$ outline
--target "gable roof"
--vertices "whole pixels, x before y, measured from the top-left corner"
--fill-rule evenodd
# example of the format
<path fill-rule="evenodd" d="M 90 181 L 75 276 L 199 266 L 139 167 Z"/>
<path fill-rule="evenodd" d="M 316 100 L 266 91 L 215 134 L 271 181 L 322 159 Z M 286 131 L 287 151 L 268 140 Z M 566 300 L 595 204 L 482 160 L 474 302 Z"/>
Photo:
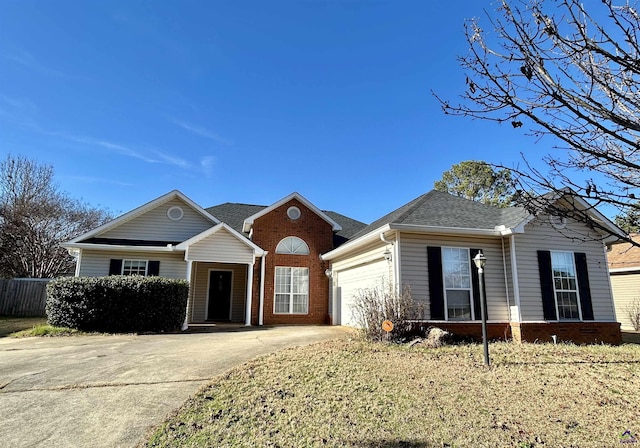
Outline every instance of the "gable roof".
<path fill-rule="evenodd" d="M 109 230 L 119 226 L 163 204 L 172 200 L 177 197 L 214 225 L 221 222 L 178 190 L 172 190 L 172 191 L 126 213 L 100 226 L 71 240 L 67 244 L 77 243 L 103 233 Z"/>
<path fill-rule="evenodd" d="M 216 206 L 208 207 L 206 211 L 215 216 L 221 221 L 225 223 L 238 232 L 243 232 L 243 226 L 245 219 L 262 211 L 269 206 L 227 202 Z M 353 236 L 366 226 L 366 224 L 333 211 L 321 211 L 327 216 L 340 225 L 341 230 L 334 232 L 334 246 L 337 246 L 352 238 Z"/>
<path fill-rule="evenodd" d="M 534 220 L 539 213 L 550 215 L 558 213 L 562 214 L 564 209 L 568 213 L 568 217 L 588 225 L 597 233 L 602 237 L 602 242 L 608 246 L 613 243 L 627 238 L 626 233 L 600 212 L 595 207 L 569 187 L 565 187 L 556 191 L 552 191 L 538 196 L 529 198 L 530 202 L 530 209 L 538 210 L 538 213 L 529 212 L 527 216 L 518 224 L 511 227 L 518 232 L 522 232 L 525 225 Z M 571 213 L 573 209 L 576 213 Z"/>
<path fill-rule="evenodd" d="M 288 202 L 294 199 L 296 199 L 332 226 L 333 231 L 341 231 L 341 226 L 304 197 L 296 192 L 294 192 L 271 205 L 244 219 L 243 228 L 242 227 L 243 232 L 249 232 L 252 225 L 255 220 Z"/>
<path fill-rule="evenodd" d="M 500 208 L 465 199 L 435 190 L 431 190 L 377 220 L 354 235 L 353 239 L 357 238 L 385 225 L 394 225 L 437 228 L 460 229 L 496 230 L 497 227 L 504 226 L 508 228 L 516 226 L 526 218 L 529 214 L 525 209 L 520 207 Z"/>
<path fill-rule="evenodd" d="M 264 255 L 264 250 L 245 237 L 225 223 L 222 222 L 181 243 L 176 246 L 176 250 L 185 250 L 190 246 L 208 237 L 217 233 L 222 230 L 225 230 L 240 242 L 252 250 L 253 250 L 255 255 L 260 256 Z"/>

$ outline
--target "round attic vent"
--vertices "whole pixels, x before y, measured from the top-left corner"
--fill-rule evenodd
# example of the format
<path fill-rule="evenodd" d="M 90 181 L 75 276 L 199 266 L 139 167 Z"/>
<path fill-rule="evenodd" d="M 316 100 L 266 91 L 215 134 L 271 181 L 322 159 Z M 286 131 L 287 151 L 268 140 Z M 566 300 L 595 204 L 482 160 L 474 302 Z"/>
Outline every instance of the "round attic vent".
<path fill-rule="evenodd" d="M 564 229 L 566 226 L 566 217 L 554 215 L 553 215 L 551 216 L 550 217 L 550 221 L 552 226 L 557 229 Z"/>
<path fill-rule="evenodd" d="M 294 206 L 290 207 L 289 207 L 287 211 L 287 214 L 290 219 L 295 220 L 299 219 L 301 215 L 301 213 L 300 209 Z"/>
<path fill-rule="evenodd" d="M 183 209 L 181 207 L 177 206 L 171 206 L 167 211 L 167 215 L 170 220 L 174 221 L 178 221 L 182 219 L 184 215 Z"/>

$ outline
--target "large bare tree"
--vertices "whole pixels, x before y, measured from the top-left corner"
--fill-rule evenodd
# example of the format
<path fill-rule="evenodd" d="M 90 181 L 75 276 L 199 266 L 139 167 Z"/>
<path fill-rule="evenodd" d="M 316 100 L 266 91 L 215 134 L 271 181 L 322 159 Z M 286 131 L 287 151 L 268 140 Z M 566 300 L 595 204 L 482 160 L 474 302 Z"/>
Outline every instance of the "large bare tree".
<path fill-rule="evenodd" d="M 543 156 L 547 169 L 536 168 L 525 160 L 521 166 L 509 167 L 519 183 L 520 202 L 534 212 L 544 211 L 578 220 L 605 231 L 610 229 L 582 208 L 586 201 L 590 208 L 608 204 L 622 214 L 639 209 L 640 183 L 640 47 L 638 39 L 640 16 L 634 4 L 628 0 L 579 1 L 575 0 L 501 0 L 495 13 L 486 13 L 485 30 L 478 19 L 465 22 L 465 32 L 470 52 L 458 59 L 466 74 L 467 89 L 458 103 L 439 97 L 445 113 L 489 120 L 507 124 L 503 132 L 524 132 L 555 149 Z M 560 194 L 567 198 L 568 209 L 554 207 Z M 540 196 L 542 192 L 559 193 Z"/>
<path fill-rule="evenodd" d="M 75 261 L 59 244 L 69 240 L 103 223 L 110 217 L 107 211 L 91 207 L 58 190 L 54 182 L 53 168 L 19 156 L 15 157 L 10 155 L 0 164 L 0 277 L 10 278 L 15 277 L 49 278 L 73 272 Z"/>

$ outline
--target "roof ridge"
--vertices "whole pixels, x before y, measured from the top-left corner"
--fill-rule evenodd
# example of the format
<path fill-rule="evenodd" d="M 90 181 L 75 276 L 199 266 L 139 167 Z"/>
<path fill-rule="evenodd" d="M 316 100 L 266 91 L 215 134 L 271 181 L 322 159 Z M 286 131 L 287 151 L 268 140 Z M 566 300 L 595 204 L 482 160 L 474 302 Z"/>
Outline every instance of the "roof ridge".
<path fill-rule="evenodd" d="M 261 207 L 268 207 L 264 205 L 255 204 L 251 204 L 238 202 L 230 202 L 228 201 L 226 202 L 214 205 L 207 207 L 208 208 L 218 207 L 224 205 L 240 205 L 244 206 Z"/>
<path fill-rule="evenodd" d="M 408 216 L 412 213 L 420 206 L 430 198 L 435 190 L 430 190 L 430 191 L 419 196 L 415 199 L 409 203 L 414 202 L 411 206 L 407 208 L 407 210 L 400 214 L 397 218 L 392 221 L 395 222 L 401 222 Z"/>

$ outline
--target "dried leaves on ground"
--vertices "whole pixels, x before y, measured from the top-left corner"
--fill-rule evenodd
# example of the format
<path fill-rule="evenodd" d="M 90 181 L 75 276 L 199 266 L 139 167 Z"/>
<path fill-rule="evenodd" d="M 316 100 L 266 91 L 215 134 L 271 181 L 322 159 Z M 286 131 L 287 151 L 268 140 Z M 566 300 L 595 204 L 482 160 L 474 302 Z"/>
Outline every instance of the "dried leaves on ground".
<path fill-rule="evenodd" d="M 321 447 L 325 446 L 382 447 L 588 447 L 619 446 L 624 431 L 640 432 L 640 345 L 625 345 L 619 347 L 497 343 L 491 344 L 492 368 L 483 367 L 482 346 L 476 344 L 434 348 L 400 346 L 351 340 L 329 342 L 288 350 L 250 362 L 218 379 L 189 401 L 151 436 L 146 446 L 204 447 L 208 446 L 269 447 Z"/>
<path fill-rule="evenodd" d="M 38 325 L 42 325 L 46 324 L 46 317 L 20 317 L 0 316 L 0 337 L 5 337 L 15 332 L 16 332 L 33 328 Z"/>

